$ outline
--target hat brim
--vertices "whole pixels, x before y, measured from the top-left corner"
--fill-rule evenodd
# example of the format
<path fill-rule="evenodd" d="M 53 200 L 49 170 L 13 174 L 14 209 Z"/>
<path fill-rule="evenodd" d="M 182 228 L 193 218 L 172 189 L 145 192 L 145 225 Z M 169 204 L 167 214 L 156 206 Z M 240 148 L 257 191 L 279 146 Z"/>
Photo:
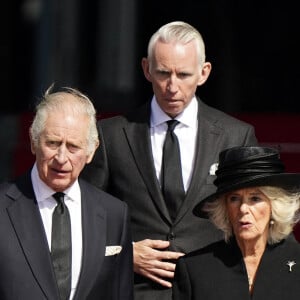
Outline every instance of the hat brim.
<path fill-rule="evenodd" d="M 193 210 L 194 215 L 203 218 L 208 218 L 207 213 L 203 209 L 205 203 L 214 201 L 220 196 L 226 193 L 244 188 L 252 187 L 267 186 L 271 186 L 275 187 L 282 188 L 288 191 L 295 192 L 300 191 L 300 174 L 296 173 L 279 173 L 281 174 L 264 175 L 254 176 L 249 179 L 249 178 L 243 180 L 243 179 L 228 185 L 221 189 L 219 189 L 214 193 L 203 199 L 197 204 Z"/>

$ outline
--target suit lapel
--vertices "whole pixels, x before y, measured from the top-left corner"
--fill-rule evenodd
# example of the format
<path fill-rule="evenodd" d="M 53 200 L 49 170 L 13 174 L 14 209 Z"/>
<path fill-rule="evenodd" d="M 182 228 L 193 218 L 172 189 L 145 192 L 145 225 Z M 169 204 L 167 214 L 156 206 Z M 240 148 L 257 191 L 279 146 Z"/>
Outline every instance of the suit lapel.
<path fill-rule="evenodd" d="M 89 291 L 94 284 L 94 282 L 101 271 L 99 269 L 99 265 L 101 268 L 105 253 L 107 225 L 106 212 L 101 206 L 99 200 L 97 201 L 96 197 L 91 189 L 89 189 L 84 181 L 80 180 L 80 184 L 82 199 L 81 203 L 82 207 L 82 228 L 83 240 L 82 263 L 80 275 L 74 299 L 84 299 L 87 295 L 87 291 Z"/>
<path fill-rule="evenodd" d="M 138 169 L 148 189 L 148 191 L 152 198 L 158 210 L 166 217 L 169 222 L 171 222 L 170 216 L 161 192 L 160 186 L 156 176 L 153 159 L 151 144 L 149 123 L 150 117 L 150 105 L 149 103 L 145 106 L 143 106 L 141 110 L 132 117 L 133 118 L 124 129 L 129 145 L 136 163 Z"/>
<path fill-rule="evenodd" d="M 23 251 L 24 255 L 33 274 L 46 297 L 50 299 L 58 299 L 58 291 L 55 280 L 55 276 L 53 272 L 51 258 L 47 240 L 39 210 L 35 198 L 30 178 L 30 174 L 27 174 L 24 178 L 11 188 L 7 193 L 9 197 L 15 200 L 7 209 L 8 214 L 12 225 L 16 233 L 17 238 Z"/>
<path fill-rule="evenodd" d="M 191 206 L 195 205 L 203 195 L 203 191 L 199 189 L 199 186 L 205 186 L 208 177 L 211 164 L 217 162 L 213 160 L 218 159 L 218 154 L 217 149 L 219 149 L 218 145 L 220 141 L 220 137 L 222 133 L 222 129 L 216 126 L 215 125 L 213 120 L 209 119 L 207 114 L 205 105 L 202 101 L 198 99 L 198 120 L 197 141 L 195 157 L 195 161 L 193 173 L 190 185 L 188 190 L 183 204 L 181 207 L 175 222 L 179 222 L 180 220 Z"/>
<path fill-rule="evenodd" d="M 203 195 L 201 190 L 199 190 L 199 186 L 204 186 L 208 177 L 210 166 L 214 163 L 218 156 L 217 150 L 223 130 L 215 125 L 215 121 L 209 117 L 206 106 L 202 101 L 198 99 L 198 122 L 197 141 L 195 157 L 195 162 L 192 179 L 186 197 L 174 223 L 178 223 L 190 207 L 198 202 Z M 124 129 L 130 147 L 140 173 L 157 208 L 166 218 L 171 223 L 170 216 L 164 200 L 161 191 L 156 175 L 154 167 L 150 136 L 149 131 L 150 109 L 150 103 L 147 103 L 139 112 L 129 116 L 129 123 Z"/>

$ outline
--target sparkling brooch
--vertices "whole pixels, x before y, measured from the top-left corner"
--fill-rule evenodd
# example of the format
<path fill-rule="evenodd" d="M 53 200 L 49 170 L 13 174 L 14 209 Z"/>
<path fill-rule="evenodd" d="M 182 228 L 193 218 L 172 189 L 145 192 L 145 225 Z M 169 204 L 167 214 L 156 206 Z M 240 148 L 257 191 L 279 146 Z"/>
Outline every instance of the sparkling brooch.
<path fill-rule="evenodd" d="M 286 265 L 289 267 L 289 272 L 292 272 L 292 267 L 297 263 L 294 261 L 288 261 Z"/>

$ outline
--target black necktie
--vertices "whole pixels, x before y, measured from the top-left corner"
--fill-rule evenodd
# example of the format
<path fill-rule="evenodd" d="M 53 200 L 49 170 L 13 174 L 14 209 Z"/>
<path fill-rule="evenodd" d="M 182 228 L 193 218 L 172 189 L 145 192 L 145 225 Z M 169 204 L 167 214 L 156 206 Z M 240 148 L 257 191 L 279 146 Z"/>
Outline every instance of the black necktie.
<path fill-rule="evenodd" d="M 162 190 L 170 215 L 173 221 L 175 219 L 179 208 L 181 205 L 184 198 L 185 194 L 182 178 L 181 164 L 179 143 L 176 135 L 174 131 L 175 126 L 180 122 L 176 120 L 167 120 L 168 128 L 163 148 L 162 171 Z"/>
<path fill-rule="evenodd" d="M 71 288 L 71 265 L 72 257 L 71 234 L 71 226 L 69 212 L 67 207 L 64 202 L 64 193 L 57 192 L 53 196 L 57 202 L 57 206 L 56 206 L 52 216 L 52 231 L 51 252 L 52 260 L 59 290 L 60 294 L 60 299 L 64 300 L 68 299 L 70 294 Z"/>

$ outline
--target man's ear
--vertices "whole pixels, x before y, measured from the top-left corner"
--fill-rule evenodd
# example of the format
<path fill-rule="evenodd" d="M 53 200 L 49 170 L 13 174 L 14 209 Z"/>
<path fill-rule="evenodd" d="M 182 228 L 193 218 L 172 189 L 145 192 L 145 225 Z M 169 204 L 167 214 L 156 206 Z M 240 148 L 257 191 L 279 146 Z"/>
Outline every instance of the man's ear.
<path fill-rule="evenodd" d="M 30 144 L 31 152 L 34 156 L 36 153 L 35 145 L 31 134 L 31 133 L 30 129 L 29 132 Z"/>
<path fill-rule="evenodd" d="M 150 71 L 149 61 L 148 58 L 143 57 L 141 63 L 142 67 L 145 78 L 149 81 L 152 82 L 152 77 Z"/>
<path fill-rule="evenodd" d="M 205 62 L 202 67 L 200 71 L 200 74 L 198 82 L 198 86 L 200 86 L 204 84 L 208 78 L 210 74 L 212 68 L 211 63 L 207 62 Z"/>
<path fill-rule="evenodd" d="M 92 160 L 94 156 L 96 149 L 99 147 L 100 143 L 99 141 L 97 144 L 98 145 L 96 145 L 94 150 L 88 155 L 87 154 L 86 164 L 89 164 Z"/>

